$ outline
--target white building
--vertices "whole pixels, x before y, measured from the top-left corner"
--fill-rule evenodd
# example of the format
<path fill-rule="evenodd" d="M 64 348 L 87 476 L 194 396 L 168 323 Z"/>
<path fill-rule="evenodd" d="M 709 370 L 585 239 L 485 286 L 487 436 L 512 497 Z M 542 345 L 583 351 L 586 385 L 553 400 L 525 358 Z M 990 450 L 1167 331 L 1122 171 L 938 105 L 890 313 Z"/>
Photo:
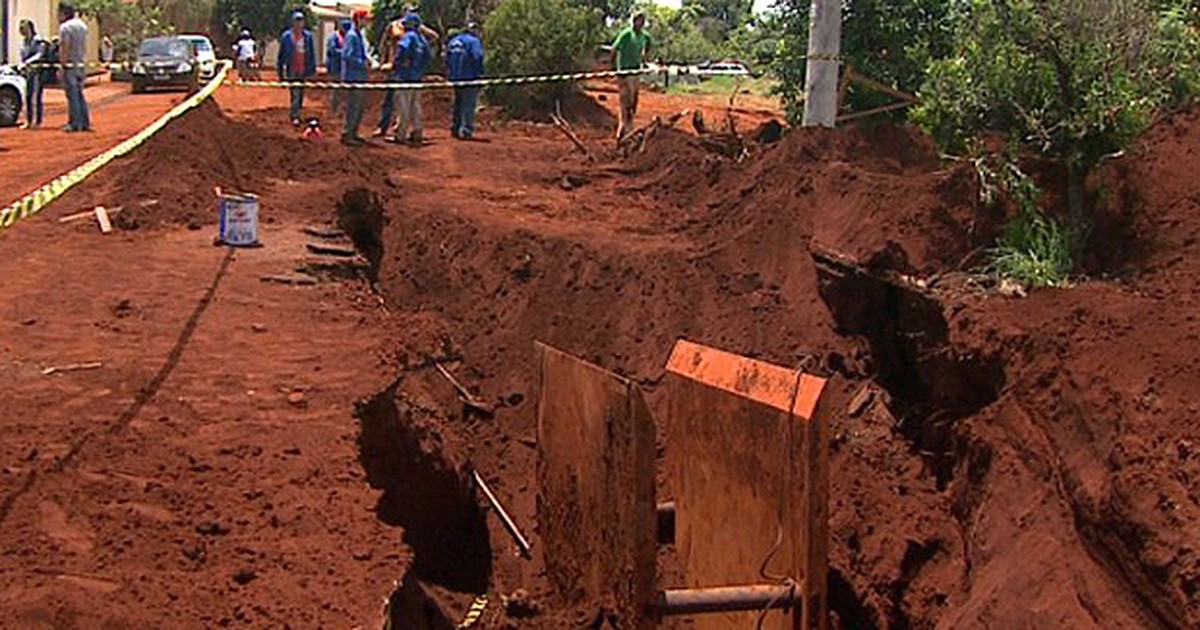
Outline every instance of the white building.
<path fill-rule="evenodd" d="M 22 40 L 19 30 L 20 20 L 31 19 L 36 27 L 40 37 L 51 41 L 57 37 L 59 23 L 57 15 L 59 0 L 0 0 L 0 64 L 13 63 L 18 62 Z M 89 50 L 92 59 L 98 59 L 100 35 L 93 22 L 89 22 Z"/>

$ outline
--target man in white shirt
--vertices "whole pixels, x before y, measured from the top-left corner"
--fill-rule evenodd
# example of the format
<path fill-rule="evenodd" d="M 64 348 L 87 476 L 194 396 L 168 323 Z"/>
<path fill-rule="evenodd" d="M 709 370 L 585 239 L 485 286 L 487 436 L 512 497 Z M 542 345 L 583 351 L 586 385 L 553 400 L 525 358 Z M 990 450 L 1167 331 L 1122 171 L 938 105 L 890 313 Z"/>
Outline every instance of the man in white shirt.
<path fill-rule="evenodd" d="M 257 78 L 254 66 L 257 59 L 257 45 L 249 30 L 243 30 L 235 46 L 238 76 L 242 79 L 248 79 Z"/>
<path fill-rule="evenodd" d="M 90 116 L 84 92 L 87 75 L 87 45 L 88 27 L 77 15 L 75 7 L 69 3 L 61 3 L 58 11 L 61 24 L 59 34 L 60 61 L 63 65 L 64 90 L 68 100 L 68 125 L 64 126 L 63 131 L 74 132 L 91 131 Z"/>

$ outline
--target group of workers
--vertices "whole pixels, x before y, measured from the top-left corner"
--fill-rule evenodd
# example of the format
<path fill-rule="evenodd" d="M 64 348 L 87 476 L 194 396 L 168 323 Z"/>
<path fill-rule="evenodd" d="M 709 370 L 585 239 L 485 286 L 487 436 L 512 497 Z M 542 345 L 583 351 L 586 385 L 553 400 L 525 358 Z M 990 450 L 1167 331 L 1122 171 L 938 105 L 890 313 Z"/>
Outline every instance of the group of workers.
<path fill-rule="evenodd" d="M 43 97 L 45 85 L 54 78 L 61 64 L 61 77 L 68 104 L 68 123 L 61 129 L 68 132 L 86 132 L 92 130 L 89 110 L 84 91 L 87 75 L 87 51 L 88 25 L 79 17 L 73 4 L 65 2 L 59 4 L 58 15 L 60 24 L 57 41 L 52 42 L 40 37 L 32 20 L 22 19 L 19 24 L 22 43 L 18 68 L 26 81 L 24 109 L 27 121 L 21 126 L 28 129 L 36 129 L 42 125 L 44 117 Z"/>
<path fill-rule="evenodd" d="M 440 37 L 436 31 L 422 23 L 419 13 L 410 6 L 403 16 L 386 27 L 381 48 L 382 65 L 372 54 L 363 30 L 370 13 L 363 10 L 355 11 L 350 19 L 340 23 L 325 43 L 325 68 L 330 78 L 348 84 L 366 83 L 372 68 L 379 67 L 389 71 L 389 81 L 414 84 L 423 82 Z M 315 40 L 312 31 L 307 28 L 304 12 L 293 13 L 291 27 L 280 35 L 280 45 L 276 68 L 280 78 L 291 83 L 289 115 L 294 126 L 301 127 L 305 92 L 304 83 L 316 74 Z M 420 89 L 389 89 L 384 94 L 381 118 L 375 135 L 400 143 L 421 144 L 424 140 L 424 124 Z M 449 81 L 469 81 L 481 78 L 485 72 L 484 51 L 478 25 L 471 23 L 459 34 L 450 39 L 443 47 Z M 362 89 L 332 89 L 331 104 L 336 115 L 344 111 L 343 143 L 354 146 L 366 143 L 359 133 L 364 112 L 366 92 Z M 455 87 L 455 101 L 451 132 L 455 138 L 467 140 L 474 136 L 479 87 Z"/>
<path fill-rule="evenodd" d="M 350 19 L 340 23 L 325 43 L 325 70 L 330 77 L 347 84 L 366 83 L 372 67 L 390 68 L 389 81 L 416 85 L 422 82 L 440 38 L 436 31 L 423 23 L 415 7 L 409 6 L 401 18 L 386 26 L 380 50 L 381 66 L 371 53 L 363 28 L 370 16 L 366 10 L 356 10 Z M 304 83 L 316 74 L 315 40 L 312 31 L 307 28 L 305 13 L 298 11 L 293 14 L 291 27 L 280 35 L 280 47 L 276 67 L 279 77 L 291 83 L 289 115 L 294 126 L 301 127 L 305 92 Z M 420 89 L 388 89 L 384 95 L 380 122 L 374 135 L 398 143 L 421 144 L 425 138 Z M 481 79 L 485 73 L 484 49 L 478 24 L 470 23 L 463 31 L 445 43 L 444 52 L 448 79 L 452 82 L 467 82 Z M 617 71 L 637 71 L 643 67 L 643 58 L 652 45 L 644 13 L 638 12 L 614 41 L 612 61 Z M 345 109 L 341 141 L 352 147 L 366 143 L 359 133 L 364 112 L 366 91 L 362 89 L 332 89 L 331 104 L 335 115 Z M 456 139 L 469 140 L 474 136 L 480 86 L 455 86 L 451 133 Z M 620 91 L 620 121 L 617 133 L 620 139 L 633 130 L 641 79 L 639 74 L 618 75 Z"/>
<path fill-rule="evenodd" d="M 341 22 L 325 43 L 325 67 L 329 77 L 348 84 L 366 83 L 373 67 L 390 70 L 389 81 L 411 84 L 422 83 L 441 35 L 421 21 L 419 13 L 410 5 L 401 18 L 387 25 L 380 49 L 381 64 L 371 52 L 363 28 L 370 16 L 366 10 L 356 10 L 350 19 Z M 51 43 L 39 38 L 32 20 L 21 20 L 20 29 L 23 39 L 20 63 L 27 81 L 26 104 L 27 128 L 39 127 L 44 119 L 43 88 L 54 72 L 55 62 L 61 62 L 63 82 L 68 102 L 68 121 L 64 131 L 91 131 L 90 115 L 84 92 L 88 28 L 71 3 L 59 4 L 60 25 L 56 59 L 51 59 Z M 276 67 L 280 78 L 291 83 L 289 115 L 294 126 L 301 127 L 305 92 L 304 83 L 316 75 L 317 61 L 316 43 L 302 11 L 293 13 L 291 27 L 282 33 Z M 392 89 L 385 91 L 381 118 L 375 134 L 399 143 L 421 144 L 425 138 L 420 89 Z M 468 82 L 485 76 L 484 48 L 478 24 L 471 23 L 443 46 L 447 73 L 450 82 Z M 613 63 L 616 70 L 639 70 L 652 43 L 645 29 L 646 15 L 638 12 L 613 43 Z M 336 115 L 345 109 L 342 142 L 356 147 L 366 141 L 358 134 L 364 114 L 366 91 L 362 89 L 333 89 L 331 105 Z M 451 132 L 454 138 L 468 140 L 474 136 L 480 86 L 455 86 Z M 620 119 L 618 139 L 632 131 L 638 103 L 640 75 L 620 75 Z M 240 78 L 257 78 L 258 45 L 248 31 L 243 31 L 234 48 Z"/>

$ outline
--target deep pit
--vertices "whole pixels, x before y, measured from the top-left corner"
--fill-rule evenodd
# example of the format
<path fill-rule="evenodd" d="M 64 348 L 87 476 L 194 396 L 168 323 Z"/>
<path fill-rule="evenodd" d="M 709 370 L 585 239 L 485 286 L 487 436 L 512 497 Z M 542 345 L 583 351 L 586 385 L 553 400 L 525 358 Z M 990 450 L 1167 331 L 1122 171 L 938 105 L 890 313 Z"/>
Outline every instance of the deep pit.
<path fill-rule="evenodd" d="M 476 498 L 465 462 L 451 460 L 443 449 L 435 410 L 421 407 L 402 392 L 402 380 L 359 406 L 356 413 L 362 429 L 359 439 L 360 459 L 369 484 L 382 492 L 375 512 L 382 522 L 402 529 L 402 542 L 412 550 L 412 564 L 407 576 L 460 593 L 478 594 L 488 592 L 492 574 L 492 552 L 485 515 Z"/>

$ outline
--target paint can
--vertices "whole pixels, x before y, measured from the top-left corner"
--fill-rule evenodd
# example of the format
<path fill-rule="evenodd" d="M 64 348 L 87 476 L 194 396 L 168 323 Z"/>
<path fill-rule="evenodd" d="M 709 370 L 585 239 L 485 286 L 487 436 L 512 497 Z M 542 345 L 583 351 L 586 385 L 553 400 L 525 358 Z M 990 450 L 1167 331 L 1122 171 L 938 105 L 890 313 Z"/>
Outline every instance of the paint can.
<path fill-rule="evenodd" d="M 219 194 L 218 199 L 219 227 L 218 240 L 221 244 L 236 247 L 256 247 L 260 245 L 258 238 L 258 222 L 259 200 L 257 196 L 252 194 Z"/>

